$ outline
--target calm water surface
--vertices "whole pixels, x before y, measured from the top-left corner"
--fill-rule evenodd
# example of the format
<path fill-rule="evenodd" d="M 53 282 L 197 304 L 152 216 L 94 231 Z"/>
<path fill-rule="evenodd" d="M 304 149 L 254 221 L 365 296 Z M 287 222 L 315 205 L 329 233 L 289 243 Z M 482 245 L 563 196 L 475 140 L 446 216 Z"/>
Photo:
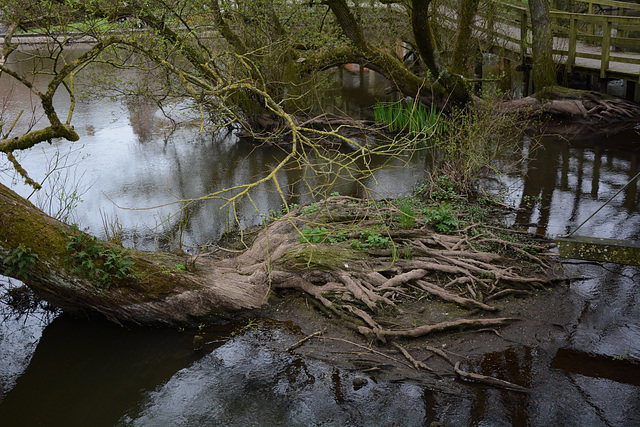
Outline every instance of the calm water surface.
<path fill-rule="evenodd" d="M 640 298 L 637 291 L 640 275 L 638 267 L 608 265 L 604 268 L 581 264 L 566 267 L 577 278 L 564 293 L 567 302 L 559 316 L 559 326 L 535 348 L 517 345 L 467 362 L 467 369 L 519 383 L 534 391 L 525 395 L 461 383 L 447 378 L 428 384 L 417 381 L 387 382 L 335 368 L 324 362 L 283 352 L 303 334 L 296 326 L 262 319 L 249 326 L 243 323 L 204 329 L 207 343 L 199 353 L 192 350 L 193 331 L 124 327 L 89 319 L 75 319 L 36 307 L 30 315 L 16 316 L 0 305 L 0 426 L 76 426 L 328 425 L 423 425 L 439 419 L 446 425 L 500 426 L 504 425 L 623 426 L 640 424 Z M 72 218 L 98 236 L 104 236 L 103 219 L 118 216 L 127 244 L 141 248 L 158 247 L 180 234 L 177 199 L 196 197 L 258 177 L 285 155 L 278 148 L 254 145 L 227 135 L 200 135 L 192 128 L 182 127 L 170 135 L 166 123 L 149 104 L 131 108 L 103 99 L 78 105 L 74 121 L 81 138 L 78 143 L 54 142 L 21 155 L 21 162 L 34 178 L 42 177 L 55 150 L 81 157 L 71 176 L 88 187 Z M 504 177 L 513 205 L 526 207 L 509 218 L 532 231 L 553 236 L 574 229 L 638 172 L 639 130 L 617 136 L 579 139 L 545 138 L 526 164 L 524 177 Z M 639 188 L 633 184 L 579 230 L 581 235 L 640 240 Z M 203 245 L 214 241 L 228 225 L 229 213 L 216 200 L 193 205 L 181 236 L 184 244 Z M 343 73 L 343 91 L 336 93 L 339 108 L 367 114 L 373 98 L 384 97 L 384 83 L 368 75 Z M 364 182 L 383 196 L 408 193 L 425 171 L 424 159 L 414 158 L 409 169 L 387 168 Z M 312 189 L 323 184 L 323 175 L 295 169 L 285 171 L 279 179 L 297 204 L 312 200 Z M 254 205 L 243 205 L 247 226 L 260 222 L 260 214 L 280 207 L 282 200 L 266 185 L 253 194 Z M 8 111 L 30 110 L 30 98 L 15 87 Z M 365 196 L 363 188 L 344 182 L 334 191 Z M 0 285 L 6 288 L 17 282 L 0 276 Z M 7 81 L 0 78 L 1 94 L 10 93 Z M 354 378 L 368 379 L 363 387 L 354 386 Z M 29 190 L 17 184 L 16 191 L 28 196 Z M 1 181 L 11 183 L 11 177 L 5 173 Z"/>

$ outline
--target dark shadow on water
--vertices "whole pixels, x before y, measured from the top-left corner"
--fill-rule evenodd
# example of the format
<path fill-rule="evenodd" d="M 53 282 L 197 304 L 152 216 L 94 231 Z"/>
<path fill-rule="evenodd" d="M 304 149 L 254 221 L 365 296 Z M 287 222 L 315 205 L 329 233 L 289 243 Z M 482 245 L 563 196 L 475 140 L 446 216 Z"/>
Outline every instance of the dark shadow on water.
<path fill-rule="evenodd" d="M 76 319 L 62 314 L 45 328 L 28 368 L 20 377 L 15 386 L 0 403 L 0 423 L 4 426 L 83 426 L 114 425 L 131 404 L 139 399 L 142 391 L 151 390 L 168 380 L 179 370 L 190 365 L 213 349 L 212 344 L 198 352 L 192 350 L 193 333 L 174 330 L 133 327 L 121 327 L 109 322 L 98 320 Z M 220 336 L 228 336 L 230 329 L 226 327 L 219 331 Z M 214 340 L 216 336 L 207 336 L 208 341 Z"/>
<path fill-rule="evenodd" d="M 640 386 L 640 365 L 624 358 L 624 356 L 614 357 L 586 353 L 566 348 L 563 348 L 558 350 L 550 366 L 551 369 L 559 369 L 569 373 L 595 378 L 600 378 L 636 386 Z"/>

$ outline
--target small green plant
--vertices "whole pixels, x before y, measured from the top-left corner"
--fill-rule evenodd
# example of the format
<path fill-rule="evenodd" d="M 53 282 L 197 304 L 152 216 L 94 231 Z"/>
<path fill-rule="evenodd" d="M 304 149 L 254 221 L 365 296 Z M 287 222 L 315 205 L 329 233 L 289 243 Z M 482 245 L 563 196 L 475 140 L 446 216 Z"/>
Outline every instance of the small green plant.
<path fill-rule="evenodd" d="M 406 260 L 413 260 L 414 257 L 412 249 L 410 245 L 405 243 L 402 248 L 402 258 Z"/>
<path fill-rule="evenodd" d="M 414 207 L 409 199 L 404 199 L 399 203 L 398 207 L 400 211 L 399 221 L 402 228 L 407 229 L 413 229 L 415 225 L 416 215 Z"/>
<path fill-rule="evenodd" d="M 340 231 L 335 234 L 332 234 L 328 236 L 327 241 L 329 243 L 334 243 L 344 242 L 348 240 L 348 236 L 346 231 Z"/>
<path fill-rule="evenodd" d="M 312 228 L 308 225 L 302 230 L 302 234 L 299 239 L 300 243 L 319 243 L 329 236 L 328 230 L 324 227 L 319 227 L 317 226 Z"/>
<path fill-rule="evenodd" d="M 434 179 L 430 186 L 428 190 L 431 199 L 435 201 L 455 201 L 458 197 L 457 185 L 450 177 L 446 175 L 442 175 Z"/>
<path fill-rule="evenodd" d="M 338 192 L 333 192 L 329 194 L 331 195 L 329 196 L 335 197 L 340 196 L 340 193 Z"/>
<path fill-rule="evenodd" d="M 116 247 L 111 247 L 100 253 L 103 261 L 102 266 L 102 275 L 100 282 L 102 285 L 108 287 L 112 279 L 123 279 L 132 275 L 133 260 L 129 256 L 127 251 Z"/>
<path fill-rule="evenodd" d="M 393 132 L 399 131 L 411 134 L 424 134 L 428 135 L 441 132 L 443 123 L 440 119 L 440 113 L 434 105 L 427 107 L 420 102 L 409 102 L 403 102 L 385 103 L 377 103 L 374 107 L 374 120 L 378 123 L 388 126 L 389 130 Z"/>
<path fill-rule="evenodd" d="M 174 271 L 179 272 L 184 272 L 188 271 L 187 267 L 183 264 L 176 264 L 174 270 Z"/>
<path fill-rule="evenodd" d="M 427 222 L 433 222 L 433 227 L 440 232 L 445 233 L 450 233 L 458 229 L 459 222 L 454 208 L 448 203 L 442 203 L 435 207 L 428 207 L 423 210 L 423 214 Z"/>
<path fill-rule="evenodd" d="M 353 239 L 349 242 L 352 248 L 358 250 L 363 250 L 364 248 L 363 243 L 360 241 L 356 239 Z"/>
<path fill-rule="evenodd" d="M 6 269 L 3 274 L 8 275 L 14 274 L 19 277 L 26 277 L 28 271 L 33 268 L 38 258 L 39 258 L 37 254 L 32 252 L 31 248 L 26 247 L 22 243 L 19 246 L 12 250 L 8 257 L 5 258 L 4 263 Z"/>
<path fill-rule="evenodd" d="M 536 204 L 542 200 L 542 196 L 534 196 L 524 195 L 522 198 L 521 204 L 524 208 L 528 209 L 532 209 Z"/>
<path fill-rule="evenodd" d="M 112 246 L 100 241 L 94 237 L 86 235 L 78 230 L 77 226 L 72 226 L 69 232 L 63 231 L 67 238 L 67 242 L 65 246 L 68 252 L 67 259 L 71 261 L 73 265 L 72 272 L 83 275 L 96 280 L 98 286 L 107 289 L 109 288 L 113 281 L 136 277 L 132 268 L 134 263 L 126 249 Z"/>
<path fill-rule="evenodd" d="M 629 349 L 625 350 L 625 355 L 617 355 L 612 357 L 613 360 L 616 361 L 629 360 Z"/>
<path fill-rule="evenodd" d="M 237 331 L 233 331 L 230 336 L 234 336 L 238 333 L 243 333 L 249 330 L 256 331 L 258 330 L 257 320 L 255 319 L 248 319 L 247 323 L 241 328 Z"/>
<path fill-rule="evenodd" d="M 320 206 L 314 203 L 313 204 L 306 206 L 302 209 L 300 213 L 301 215 L 305 215 L 316 212 L 320 210 Z"/>
<path fill-rule="evenodd" d="M 366 230 L 361 233 L 361 237 L 365 240 L 366 244 L 370 247 L 386 248 L 390 248 L 392 244 L 391 238 L 386 236 L 382 236 L 381 234 Z"/>

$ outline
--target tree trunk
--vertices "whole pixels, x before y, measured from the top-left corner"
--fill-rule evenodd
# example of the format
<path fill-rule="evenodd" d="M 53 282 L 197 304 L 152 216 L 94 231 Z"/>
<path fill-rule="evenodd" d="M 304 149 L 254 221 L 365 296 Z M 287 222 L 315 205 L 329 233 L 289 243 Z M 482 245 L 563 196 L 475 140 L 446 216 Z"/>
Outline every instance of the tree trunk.
<path fill-rule="evenodd" d="M 551 31 L 551 24 L 549 14 L 549 7 L 546 0 L 529 0 L 529 7 L 531 16 L 532 28 L 533 79 L 535 92 L 540 92 L 547 87 L 556 85 L 556 72 L 552 54 L 553 46 L 553 39 Z"/>
<path fill-rule="evenodd" d="M 107 254 L 123 250 L 105 242 L 100 242 L 48 216 L 5 186 L 0 185 L 0 272 L 20 279 L 49 303 L 71 312 L 98 312 L 115 321 L 129 321 L 146 324 L 191 324 L 202 318 L 214 315 L 225 316 L 234 311 L 259 307 L 266 302 L 268 287 L 265 280 L 254 280 L 253 273 L 261 273 L 259 262 L 247 262 L 248 268 L 241 269 L 234 261 L 211 262 L 204 260 L 194 265 L 191 272 L 180 271 L 176 266 L 189 264 L 187 259 L 173 254 L 158 252 L 129 251 L 127 256 L 133 263 L 131 273 L 126 277 L 118 277 L 114 274 L 106 280 L 82 270 L 78 264 L 80 250 L 89 251 L 85 248 L 74 248 L 70 241 L 94 242 L 99 254 L 93 256 L 92 262 L 97 266 L 104 265 Z M 30 259 L 21 266 L 18 262 Z"/>
<path fill-rule="evenodd" d="M 438 83 L 443 86 L 450 95 L 452 101 L 457 104 L 466 104 L 471 98 L 469 89 L 460 75 L 451 73 L 448 68 L 444 65 L 437 48 L 432 29 L 429 11 L 431 0 L 412 0 L 413 7 L 411 20 L 415 41 L 423 60 Z"/>
<path fill-rule="evenodd" d="M 365 334 L 417 336 L 428 331 L 385 331 L 376 320 L 399 308 L 395 297 L 421 288 L 432 295 L 468 308 L 495 311 L 494 307 L 455 294 L 453 289 L 442 289 L 434 282 L 449 277 L 449 283 L 477 283 L 482 285 L 485 296 L 501 291 L 502 285 L 510 287 L 533 283 L 549 283 L 552 279 L 549 275 L 522 276 L 513 270 L 511 261 L 495 254 L 478 252 L 466 245 L 466 236 L 438 235 L 421 218 L 419 227 L 409 230 L 400 228 L 398 210 L 395 206 L 377 207 L 375 214 L 367 202 L 345 196 L 333 196 L 317 203 L 323 207 L 313 213 L 298 207 L 283 217 L 270 223 L 259 233 L 249 249 L 231 258 L 201 258 L 196 261 L 161 252 L 128 251 L 96 239 L 53 219 L 7 188 L 0 185 L 0 268 L 0 273 L 21 279 L 47 301 L 67 311 L 100 313 L 117 322 L 170 325 L 196 325 L 212 318 L 229 318 L 241 310 L 257 308 L 267 304 L 270 291 L 276 289 L 298 289 L 315 298 L 323 310 L 342 320 L 345 325 Z M 127 260 L 131 267 L 123 276 L 108 266 L 114 259 Z M 395 249 L 401 245 L 411 254 L 407 259 L 399 259 Z M 88 264 L 101 273 L 91 275 Z M 377 231 L 367 237 L 363 236 L 368 229 Z M 458 293 L 466 294 L 466 288 L 462 286 Z M 499 240 L 507 248 L 511 242 Z M 323 224 L 314 229 L 308 224 Z"/>
<path fill-rule="evenodd" d="M 458 24 L 452 60 L 452 71 L 456 73 L 464 75 L 467 67 L 469 52 L 471 48 L 470 44 L 475 46 L 475 43 L 471 43 L 472 39 L 472 29 L 473 21 L 477 12 L 479 0 L 461 0 L 459 4 L 458 13 Z"/>
<path fill-rule="evenodd" d="M 353 46 L 343 49 L 333 49 L 327 57 L 320 55 L 314 62 L 316 68 L 323 69 L 340 64 L 353 62 L 377 72 L 394 84 L 403 93 L 408 96 L 416 97 L 421 91 L 426 92 L 430 83 L 412 73 L 404 64 L 395 57 L 367 42 L 362 29 L 353 15 L 345 0 L 327 0 L 327 3 L 346 37 L 350 40 Z"/>

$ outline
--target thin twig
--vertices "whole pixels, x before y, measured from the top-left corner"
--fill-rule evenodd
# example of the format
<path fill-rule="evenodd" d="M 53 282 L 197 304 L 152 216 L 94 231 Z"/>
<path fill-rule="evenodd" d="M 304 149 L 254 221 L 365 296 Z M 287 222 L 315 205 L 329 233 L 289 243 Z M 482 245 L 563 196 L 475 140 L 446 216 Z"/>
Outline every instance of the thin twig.
<path fill-rule="evenodd" d="M 289 352 L 298 347 L 308 340 L 325 332 L 326 328 L 323 329 L 315 332 L 303 338 L 294 344 L 289 347 L 284 351 Z"/>

